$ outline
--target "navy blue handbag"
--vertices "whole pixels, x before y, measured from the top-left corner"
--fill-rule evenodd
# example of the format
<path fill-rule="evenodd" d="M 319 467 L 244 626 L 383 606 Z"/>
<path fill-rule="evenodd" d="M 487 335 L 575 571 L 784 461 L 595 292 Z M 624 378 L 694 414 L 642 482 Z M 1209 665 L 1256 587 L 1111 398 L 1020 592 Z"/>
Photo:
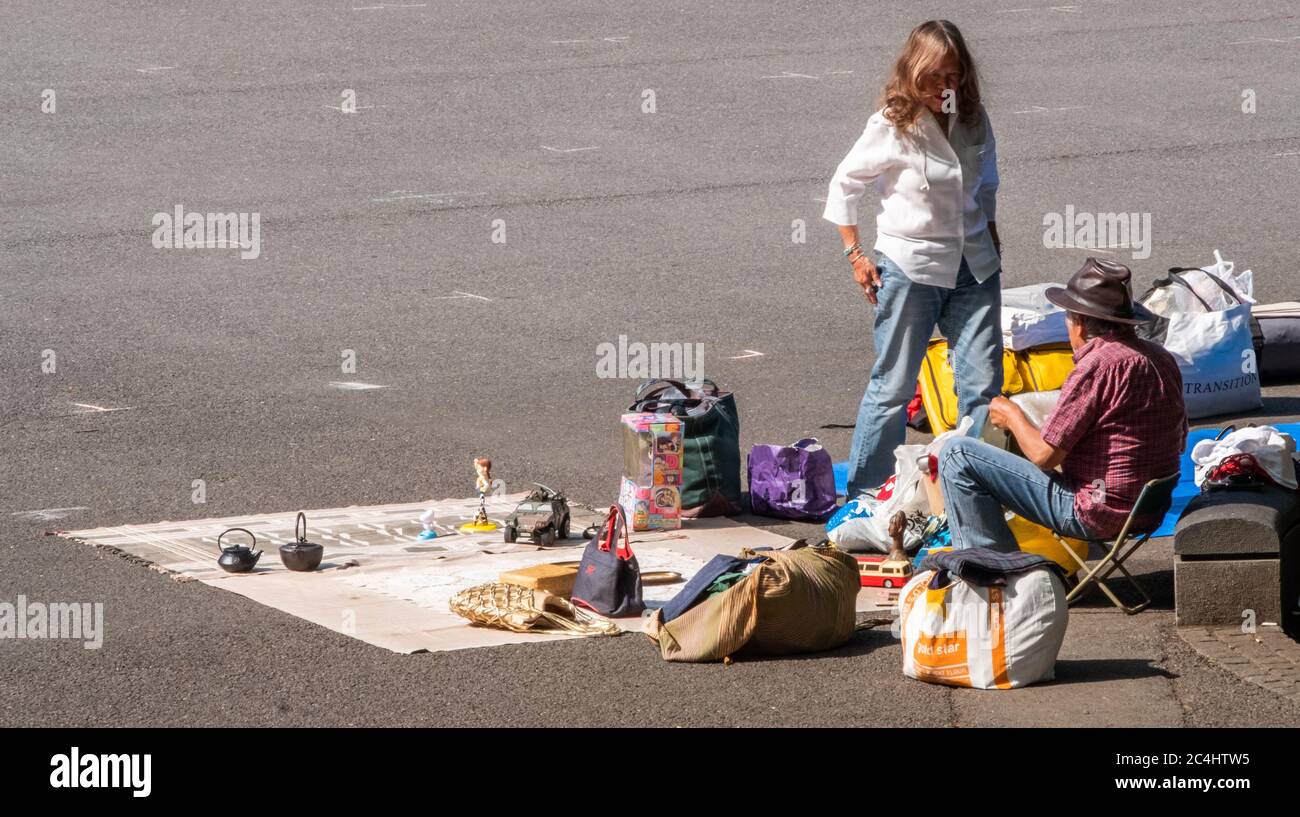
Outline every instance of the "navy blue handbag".
<path fill-rule="evenodd" d="M 571 599 L 573 603 L 610 617 L 627 617 L 640 615 L 644 608 L 641 577 L 638 563 L 631 550 L 626 518 L 620 506 L 612 506 L 607 518 L 585 549 L 574 585 Z"/>

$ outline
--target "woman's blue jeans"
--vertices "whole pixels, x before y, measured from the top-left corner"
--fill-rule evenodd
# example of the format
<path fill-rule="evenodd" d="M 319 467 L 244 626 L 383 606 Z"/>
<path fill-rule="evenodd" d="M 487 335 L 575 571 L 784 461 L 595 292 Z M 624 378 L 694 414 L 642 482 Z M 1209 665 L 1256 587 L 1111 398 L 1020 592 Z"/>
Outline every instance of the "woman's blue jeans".
<path fill-rule="evenodd" d="M 912 282 L 888 256 L 876 254 L 881 281 L 873 331 L 876 358 L 858 414 L 849 462 L 848 491 L 849 498 L 879 486 L 894 472 L 894 449 L 905 441 L 906 406 L 913 397 L 926 347 L 936 325 L 949 342 L 958 400 L 958 417 L 970 415 L 975 423 L 969 435 L 976 436 L 983 430 L 989 402 L 1000 393 L 1003 383 L 1001 323 L 1001 270 L 982 283 L 977 283 L 963 258 L 954 290 Z"/>

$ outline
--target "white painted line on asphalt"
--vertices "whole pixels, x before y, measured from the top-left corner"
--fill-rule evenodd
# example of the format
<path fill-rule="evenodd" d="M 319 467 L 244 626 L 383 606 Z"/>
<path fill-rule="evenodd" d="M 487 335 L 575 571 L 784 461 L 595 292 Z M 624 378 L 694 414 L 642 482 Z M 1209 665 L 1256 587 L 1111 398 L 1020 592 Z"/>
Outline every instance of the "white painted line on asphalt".
<path fill-rule="evenodd" d="M 569 153 L 599 149 L 598 146 L 583 147 L 564 149 L 551 147 L 542 144 L 541 148 L 558 153 Z"/>
<path fill-rule="evenodd" d="M 568 44 L 604 42 L 619 43 L 627 41 L 630 37 L 625 35 L 623 36 L 617 36 L 605 37 L 597 39 L 580 39 L 558 40 L 549 41 L 553 44 Z"/>
<path fill-rule="evenodd" d="M 1265 37 L 1255 38 L 1245 40 L 1229 42 L 1228 45 L 1256 44 L 1263 43 L 1272 43 L 1283 44 L 1295 41 L 1300 39 L 1300 35 L 1286 38 L 1269 38 Z"/>
<path fill-rule="evenodd" d="M 107 413 L 111 412 L 131 410 L 131 407 L 122 407 L 108 408 L 90 404 L 74 403 L 71 404 L 78 407 L 83 411 L 73 412 L 74 414 L 89 413 Z"/>
<path fill-rule="evenodd" d="M 187 244 L 185 248 L 230 248 L 251 249 L 253 246 L 251 242 L 247 243 L 241 243 L 235 239 L 219 239 L 213 238 Z"/>
<path fill-rule="evenodd" d="M 486 195 L 482 193 L 463 191 L 456 191 L 448 193 L 428 193 L 409 191 L 392 191 L 384 196 L 370 199 L 374 202 L 391 202 L 407 200 L 423 200 L 449 204 L 457 201 L 457 197 Z"/>
<path fill-rule="evenodd" d="M 1015 13 L 1045 11 L 1051 11 L 1067 13 L 1077 13 L 1081 11 L 1080 5 L 1062 5 L 1061 6 L 1043 7 L 1033 7 L 998 10 L 996 13 Z"/>
<path fill-rule="evenodd" d="M 453 295 L 435 296 L 431 299 L 475 299 L 492 303 L 493 299 L 483 296 L 459 291 L 453 291 Z"/>
<path fill-rule="evenodd" d="M 71 513 L 90 509 L 86 506 L 72 506 L 70 507 L 41 509 L 24 511 L 12 512 L 10 516 L 23 517 L 31 521 L 52 521 L 64 518 Z"/>
<path fill-rule="evenodd" d="M 744 349 L 745 354 L 738 356 L 734 356 L 728 359 L 735 360 L 745 359 L 754 357 L 765 356 L 764 353 L 748 349 Z"/>
<path fill-rule="evenodd" d="M 143 73 L 152 73 L 169 70 L 173 70 L 173 66 L 153 66 L 151 67 L 134 69 L 138 72 Z"/>
<path fill-rule="evenodd" d="M 422 4 L 380 4 L 372 6 L 360 7 L 353 7 L 352 11 L 375 10 L 407 8 L 418 8 L 425 7 L 429 4 L 420 3 Z"/>
<path fill-rule="evenodd" d="M 1300 151 L 1291 151 L 1287 152 L 1275 154 L 1275 157 L 1284 157 L 1295 156 L 1300 155 Z"/>
<path fill-rule="evenodd" d="M 1086 106 L 1071 106 L 1050 108 L 1036 105 L 1024 110 L 1013 111 L 1014 114 L 1047 113 L 1051 113 L 1076 110 L 1085 110 Z"/>
<path fill-rule="evenodd" d="M 344 390 L 370 390 L 387 388 L 387 386 L 356 381 L 333 381 L 328 385 Z"/>
<path fill-rule="evenodd" d="M 801 74 L 787 71 L 783 71 L 780 75 L 774 75 L 762 76 L 759 78 L 767 79 L 790 78 L 797 78 L 818 80 L 820 77 L 812 75 Z"/>
<path fill-rule="evenodd" d="M 825 196 L 819 197 L 813 197 L 812 200 L 813 202 L 826 203 L 827 200 Z"/>

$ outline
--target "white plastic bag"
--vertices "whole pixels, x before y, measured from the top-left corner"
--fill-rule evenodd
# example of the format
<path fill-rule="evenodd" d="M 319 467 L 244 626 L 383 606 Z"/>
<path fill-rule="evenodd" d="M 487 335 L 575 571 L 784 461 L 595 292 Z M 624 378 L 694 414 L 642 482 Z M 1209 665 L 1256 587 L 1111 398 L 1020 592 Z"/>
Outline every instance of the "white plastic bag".
<path fill-rule="evenodd" d="M 1235 264 L 1222 258 L 1217 248 L 1214 252 L 1215 263 L 1199 269 L 1209 275 L 1201 275 L 1196 271 L 1191 271 L 1185 274 L 1195 291 L 1215 309 L 1223 309 L 1233 305 L 1232 296 L 1227 293 L 1210 277 L 1211 275 L 1228 285 L 1234 292 L 1238 299 L 1253 304 L 1253 271 L 1249 269 L 1239 272 L 1235 270 Z"/>
<path fill-rule="evenodd" d="M 1054 666 L 1068 626 L 1068 608 L 1063 584 L 1051 569 L 1040 568 L 1008 576 L 1005 587 L 980 587 L 953 577 L 953 583 L 939 590 L 927 589 L 935 571 L 926 570 L 913 577 L 900 593 L 898 607 L 903 651 L 903 671 L 907 677 L 938 684 L 986 689 L 1010 689 L 1054 678 Z"/>
<path fill-rule="evenodd" d="M 1215 264 L 1202 269 L 1182 272 L 1174 270 L 1141 299 L 1141 303 L 1162 318 L 1147 326 L 1144 336 L 1160 341 L 1178 362 L 1184 385 L 1184 402 L 1189 419 L 1254 410 L 1262 405 L 1261 385 L 1251 331 L 1251 308 L 1253 289 L 1253 273 L 1249 270 L 1240 273 L 1215 250 Z"/>
<path fill-rule="evenodd" d="M 944 443 L 953 436 L 965 436 L 973 424 L 972 417 L 963 417 L 956 428 L 942 434 L 926 445 L 901 445 L 895 448 L 895 474 L 881 486 L 871 493 L 850 500 L 827 523 L 827 536 L 839 549 L 851 552 L 889 552 L 892 540 L 888 533 L 889 521 L 900 510 L 908 516 L 908 524 L 904 534 L 904 547 L 910 552 L 919 547 L 922 531 L 929 514 L 929 503 L 922 485 L 925 464 L 931 454 L 936 456 Z"/>
<path fill-rule="evenodd" d="M 1181 312 L 1170 317 L 1163 345 L 1176 358 L 1183 379 L 1185 408 L 1189 418 L 1250 411 L 1262 406 L 1262 395 L 1250 325 L 1250 304 L 1242 303 L 1225 310 L 1210 312 Z"/>
<path fill-rule="evenodd" d="M 1253 303 L 1253 273 L 1250 269 L 1238 273 L 1233 262 L 1225 261 L 1217 248 L 1215 254 L 1215 263 L 1201 268 L 1181 272 L 1177 274 L 1191 289 L 1175 284 L 1157 287 L 1141 301 L 1151 311 L 1163 317 L 1170 317 L 1179 313 L 1217 311 L 1227 309 L 1242 302 Z M 1230 288 L 1232 292 L 1226 292 L 1220 282 Z"/>
<path fill-rule="evenodd" d="M 1008 399 L 1022 409 L 1029 421 L 1036 427 L 1040 428 L 1053 411 L 1059 401 L 1061 389 L 1037 392 L 1024 392 L 1015 395 L 1011 395 Z"/>

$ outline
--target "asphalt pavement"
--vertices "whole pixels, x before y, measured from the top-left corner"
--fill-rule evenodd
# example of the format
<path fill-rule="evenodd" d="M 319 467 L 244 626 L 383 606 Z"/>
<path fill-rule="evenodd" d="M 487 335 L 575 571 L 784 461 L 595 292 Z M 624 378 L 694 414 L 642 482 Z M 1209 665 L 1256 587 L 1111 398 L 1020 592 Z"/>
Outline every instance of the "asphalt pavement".
<path fill-rule="evenodd" d="M 614 498 L 622 463 L 616 425 L 636 382 L 597 376 L 600 343 L 702 343 L 706 374 L 736 391 L 745 446 L 818 435 L 842 460 L 871 361 L 870 315 L 820 211 L 829 175 L 860 132 L 891 61 L 911 26 L 940 15 L 961 25 L 979 62 L 1000 156 L 1004 286 L 1064 280 L 1090 251 L 1044 246 L 1044 218 L 1072 212 L 1150 214 L 1150 248 L 1102 247 L 1147 282 L 1172 266 L 1207 264 L 1216 250 L 1254 271 L 1259 300 L 1293 300 L 1300 159 L 1300 12 L 1292 2 L 896 2 L 650 4 L 417 2 L 91 4 L 66 0 L 15 0 L 0 7 L 4 159 L 0 168 L 0 596 L 104 602 L 108 629 L 101 651 L 66 642 L 0 640 L 0 725 L 372 724 L 935 725 L 1049 724 L 1300 725 L 1300 708 L 1207 663 L 1173 633 L 1170 543 L 1154 543 L 1136 565 L 1158 591 L 1156 609 L 1130 619 L 1098 605 L 1074 613 L 1055 684 L 1008 693 L 954 691 L 904 680 L 897 641 L 871 630 L 829 655 L 713 666 L 665 665 L 642 636 L 401 657 L 198 583 L 183 584 L 113 556 L 41 533 L 45 530 L 472 495 L 474 456 L 489 456 L 512 491 L 538 480 L 594 505 Z M 154 214 L 184 211 L 257 214 L 258 257 L 242 259 L 238 248 L 156 249 Z M 1261 416 L 1295 418 L 1300 397 L 1294 389 L 1270 391 Z M 232 706 L 228 689 L 257 690 L 258 704 Z"/>

